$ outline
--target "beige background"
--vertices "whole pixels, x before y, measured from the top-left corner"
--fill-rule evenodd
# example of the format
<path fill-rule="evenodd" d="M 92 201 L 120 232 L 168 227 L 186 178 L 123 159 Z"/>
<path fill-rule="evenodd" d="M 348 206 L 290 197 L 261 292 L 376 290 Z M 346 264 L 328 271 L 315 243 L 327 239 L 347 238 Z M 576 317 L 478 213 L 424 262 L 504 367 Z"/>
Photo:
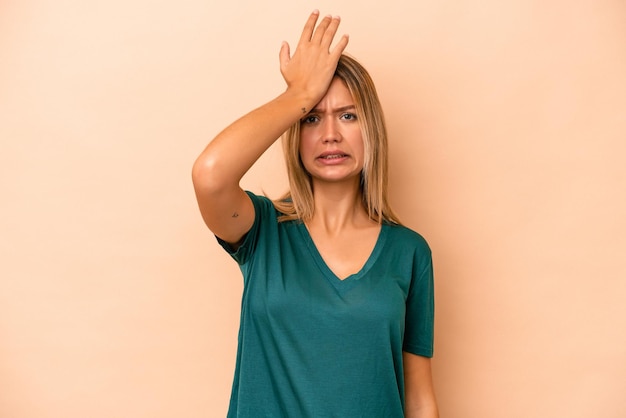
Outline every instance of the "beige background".
<path fill-rule="evenodd" d="M 562 0 L 318 1 L 286 1 L 6 0 L 0 3 L 0 414 L 1 418 L 224 417 L 227 406 L 235 356 L 241 282 L 237 268 L 204 227 L 196 207 L 190 179 L 191 163 L 207 142 L 230 121 L 283 91 L 277 58 L 281 40 L 296 41 L 307 13 L 314 8 L 343 16 L 343 31 L 352 35 L 348 50 L 370 69 L 384 103 L 391 133 L 391 197 L 404 222 L 427 237 L 434 251 L 437 295 L 435 382 L 443 418 L 626 417 L 626 195 L 626 4 L 621 0 Z M 274 146 L 244 179 L 244 187 L 276 197 L 285 187 L 281 153 Z"/>

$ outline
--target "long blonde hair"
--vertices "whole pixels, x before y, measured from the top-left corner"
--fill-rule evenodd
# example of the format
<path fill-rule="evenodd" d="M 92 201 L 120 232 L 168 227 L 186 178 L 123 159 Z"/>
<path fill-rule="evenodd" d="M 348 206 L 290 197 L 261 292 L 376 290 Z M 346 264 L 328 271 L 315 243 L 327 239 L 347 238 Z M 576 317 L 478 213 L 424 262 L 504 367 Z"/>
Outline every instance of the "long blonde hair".
<path fill-rule="evenodd" d="M 353 58 L 344 54 L 340 58 L 334 75 L 345 82 L 355 103 L 356 112 L 363 138 L 365 159 L 361 174 L 360 189 L 364 206 L 370 218 L 379 223 L 385 222 L 400 223 L 389 205 L 387 195 L 388 147 L 386 126 L 382 108 L 373 81 L 364 67 Z M 305 169 L 300 158 L 300 120 L 288 129 L 282 138 L 290 189 L 284 196 L 272 203 L 281 214 L 278 221 L 299 220 L 309 220 L 314 214 L 314 202 L 311 177 Z"/>

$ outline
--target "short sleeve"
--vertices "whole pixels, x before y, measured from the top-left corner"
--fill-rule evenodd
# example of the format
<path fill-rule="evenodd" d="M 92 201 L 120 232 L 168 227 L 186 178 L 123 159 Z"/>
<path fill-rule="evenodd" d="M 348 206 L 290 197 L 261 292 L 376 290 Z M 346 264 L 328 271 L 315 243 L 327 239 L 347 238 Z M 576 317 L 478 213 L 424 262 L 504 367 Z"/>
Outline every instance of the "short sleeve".
<path fill-rule="evenodd" d="M 259 237 L 263 222 L 267 222 L 268 219 L 276 219 L 276 213 L 272 202 L 266 197 L 257 195 L 249 191 L 245 191 L 253 203 L 255 214 L 255 219 L 251 228 L 245 236 L 241 245 L 236 250 L 227 242 L 216 236 L 218 242 L 239 265 L 246 264 L 252 256 L 255 250 Z"/>
<path fill-rule="evenodd" d="M 427 253 L 422 255 L 416 255 L 414 259 L 414 276 L 409 291 L 406 303 L 406 313 L 405 334 L 403 346 L 403 350 L 420 356 L 429 357 L 433 357 L 434 327 L 434 282 L 432 260 L 430 251 L 427 247 Z"/>

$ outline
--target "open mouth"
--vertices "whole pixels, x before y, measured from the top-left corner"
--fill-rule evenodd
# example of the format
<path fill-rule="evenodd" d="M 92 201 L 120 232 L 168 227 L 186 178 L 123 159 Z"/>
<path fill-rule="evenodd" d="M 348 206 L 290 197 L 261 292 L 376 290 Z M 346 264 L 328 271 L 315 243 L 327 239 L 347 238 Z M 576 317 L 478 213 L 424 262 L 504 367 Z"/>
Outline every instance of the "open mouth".
<path fill-rule="evenodd" d="M 329 154 L 323 155 L 318 158 L 326 160 L 338 159 L 342 158 L 347 157 L 347 154 L 339 153 L 335 153 L 337 154 Z"/>

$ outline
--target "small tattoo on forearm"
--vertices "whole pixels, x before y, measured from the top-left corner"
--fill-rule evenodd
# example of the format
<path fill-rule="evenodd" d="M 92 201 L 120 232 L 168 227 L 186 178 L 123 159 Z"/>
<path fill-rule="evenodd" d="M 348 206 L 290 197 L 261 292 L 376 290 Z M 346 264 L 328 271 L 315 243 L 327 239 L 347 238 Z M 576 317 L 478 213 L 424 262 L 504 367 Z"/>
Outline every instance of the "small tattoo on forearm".
<path fill-rule="evenodd" d="M 240 215 L 236 212 L 234 212 L 232 215 L 233 218 L 236 218 Z"/>
<path fill-rule="evenodd" d="M 305 107 L 301 108 L 303 114 L 306 114 L 307 112 Z"/>

